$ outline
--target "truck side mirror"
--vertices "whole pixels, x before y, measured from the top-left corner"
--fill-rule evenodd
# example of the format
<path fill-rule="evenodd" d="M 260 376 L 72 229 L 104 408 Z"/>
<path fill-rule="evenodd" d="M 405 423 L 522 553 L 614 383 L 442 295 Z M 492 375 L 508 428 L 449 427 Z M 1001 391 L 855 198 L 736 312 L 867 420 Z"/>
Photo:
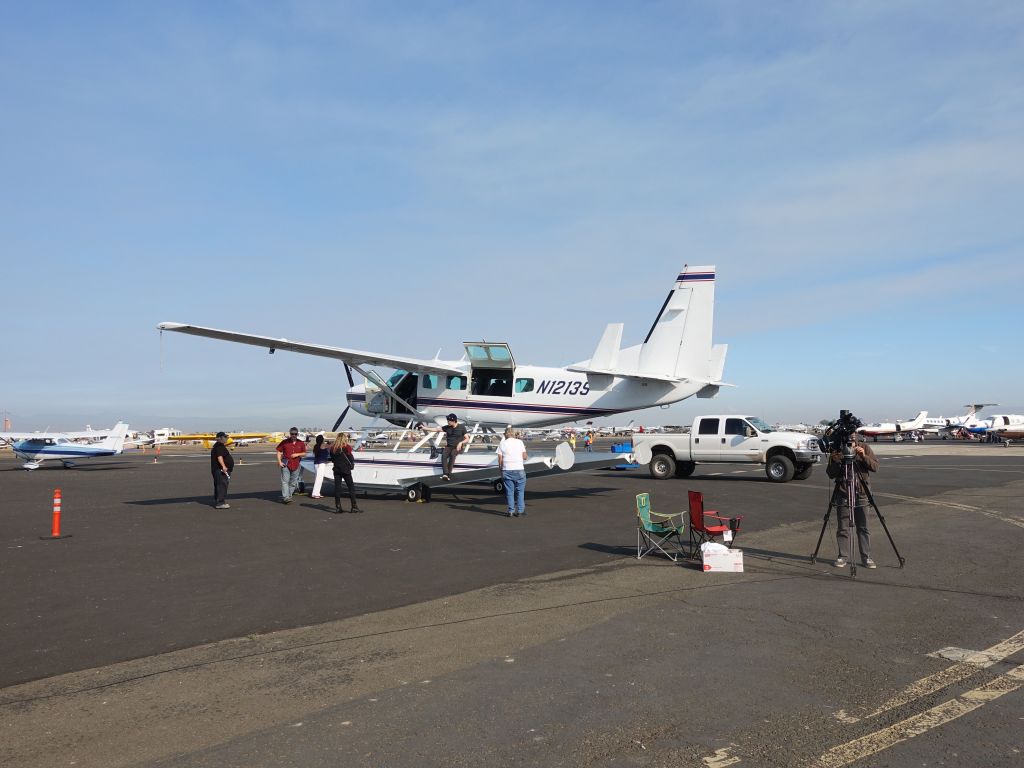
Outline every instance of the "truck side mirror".
<path fill-rule="evenodd" d="M 747 427 L 746 428 L 746 437 L 751 438 L 749 437 L 754 437 L 758 434 L 757 433 L 755 429 L 749 426 Z"/>

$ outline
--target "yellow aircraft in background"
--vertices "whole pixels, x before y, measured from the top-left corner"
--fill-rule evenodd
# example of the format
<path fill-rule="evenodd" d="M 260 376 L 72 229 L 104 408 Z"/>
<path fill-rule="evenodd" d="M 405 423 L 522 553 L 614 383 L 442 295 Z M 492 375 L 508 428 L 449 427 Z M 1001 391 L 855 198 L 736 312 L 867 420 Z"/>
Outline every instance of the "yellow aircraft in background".
<path fill-rule="evenodd" d="M 226 445 L 247 445 L 258 442 L 268 437 L 271 433 L 228 433 L 228 437 L 226 441 Z M 188 434 L 169 436 L 168 440 L 179 441 L 177 442 L 201 441 L 205 449 L 210 449 L 216 440 L 216 433 L 197 433 L 195 434 Z"/>

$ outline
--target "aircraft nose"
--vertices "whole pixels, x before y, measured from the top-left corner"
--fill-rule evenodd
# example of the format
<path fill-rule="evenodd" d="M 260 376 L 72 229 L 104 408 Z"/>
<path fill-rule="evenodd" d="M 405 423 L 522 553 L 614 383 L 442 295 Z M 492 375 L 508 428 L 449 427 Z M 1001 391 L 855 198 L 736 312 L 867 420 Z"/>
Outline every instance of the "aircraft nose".
<path fill-rule="evenodd" d="M 365 384 L 359 384 L 350 387 L 346 395 L 348 406 L 357 412 L 363 415 L 369 415 L 366 409 L 366 388 Z"/>

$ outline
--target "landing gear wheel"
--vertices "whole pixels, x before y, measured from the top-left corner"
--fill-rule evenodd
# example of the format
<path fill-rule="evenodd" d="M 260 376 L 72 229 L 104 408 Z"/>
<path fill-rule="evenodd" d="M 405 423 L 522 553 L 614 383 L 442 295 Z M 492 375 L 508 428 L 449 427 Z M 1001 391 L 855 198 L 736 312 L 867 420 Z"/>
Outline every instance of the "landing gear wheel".
<path fill-rule="evenodd" d="M 696 465 L 695 462 L 679 462 L 676 467 L 675 476 L 678 478 L 686 478 L 691 476 L 695 470 Z"/>
<path fill-rule="evenodd" d="M 795 472 L 794 463 L 787 457 L 783 455 L 777 455 L 769 459 L 765 469 L 766 475 L 771 482 L 782 483 L 787 482 L 793 479 Z"/>
<path fill-rule="evenodd" d="M 656 479 L 666 479 L 672 477 L 676 472 L 676 463 L 673 456 L 666 454 L 656 454 L 651 459 L 649 466 L 649 471 L 652 477 Z"/>
<path fill-rule="evenodd" d="M 794 480 L 804 480 L 810 477 L 813 471 L 814 465 L 812 464 L 803 464 L 798 466 L 794 474 Z"/>
<path fill-rule="evenodd" d="M 502 494 L 505 492 L 505 485 L 503 479 L 497 479 L 493 481 L 492 486 L 495 493 Z"/>
<path fill-rule="evenodd" d="M 409 487 L 406 491 L 406 497 L 407 501 L 412 502 L 426 501 L 425 487 L 421 485 L 416 485 Z"/>

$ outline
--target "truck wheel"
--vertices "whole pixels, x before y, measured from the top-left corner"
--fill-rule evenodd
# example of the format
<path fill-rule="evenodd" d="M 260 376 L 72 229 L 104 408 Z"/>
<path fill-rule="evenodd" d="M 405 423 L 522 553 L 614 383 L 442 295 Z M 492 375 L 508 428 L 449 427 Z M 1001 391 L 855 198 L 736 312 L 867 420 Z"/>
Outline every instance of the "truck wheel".
<path fill-rule="evenodd" d="M 691 476 L 695 470 L 696 466 L 695 462 L 679 462 L 676 467 L 675 476 L 678 478 L 686 478 Z"/>
<path fill-rule="evenodd" d="M 804 480 L 810 477 L 813 471 L 814 465 L 812 464 L 802 464 L 797 467 L 794 477 L 795 480 Z"/>
<path fill-rule="evenodd" d="M 790 481 L 794 477 L 795 469 L 793 462 L 787 457 L 783 455 L 776 455 L 769 459 L 765 469 L 768 479 L 773 482 L 781 483 Z"/>
<path fill-rule="evenodd" d="M 653 456 L 649 464 L 649 471 L 652 477 L 656 479 L 666 479 L 672 477 L 676 472 L 676 463 L 673 457 L 668 454 L 658 454 Z"/>

